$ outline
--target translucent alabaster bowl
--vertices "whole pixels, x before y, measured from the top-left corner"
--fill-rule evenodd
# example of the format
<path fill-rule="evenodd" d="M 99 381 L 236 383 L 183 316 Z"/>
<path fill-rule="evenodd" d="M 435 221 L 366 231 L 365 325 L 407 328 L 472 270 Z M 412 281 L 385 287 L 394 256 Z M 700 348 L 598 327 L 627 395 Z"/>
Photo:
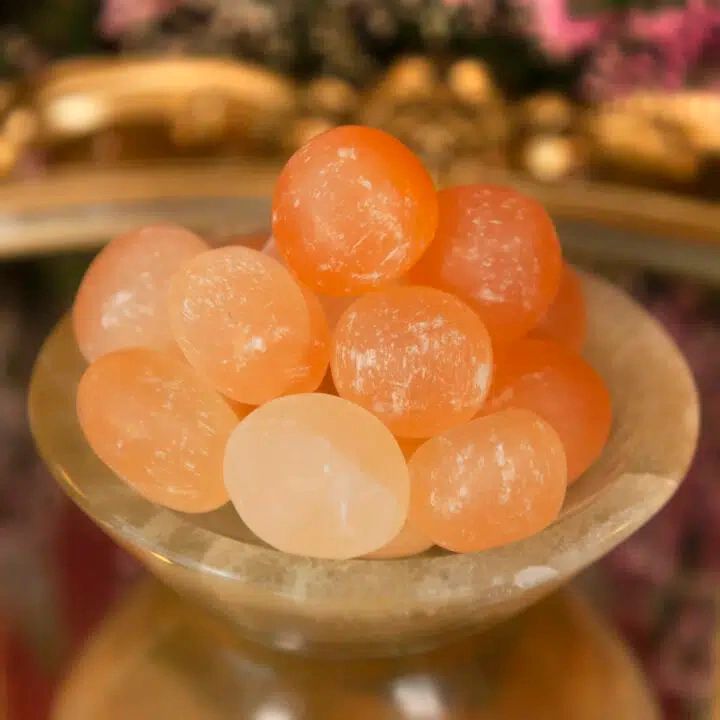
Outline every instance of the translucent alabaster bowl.
<path fill-rule="evenodd" d="M 601 279 L 584 276 L 589 315 L 589 331 L 585 355 L 606 380 L 613 398 L 614 422 L 609 442 L 600 460 L 569 489 L 562 515 L 551 527 L 526 540 L 481 553 L 456 555 L 436 550 L 409 559 L 330 561 L 291 556 L 268 548 L 252 538 L 229 506 L 208 515 L 185 515 L 153 505 L 131 490 L 97 459 L 83 438 L 75 414 L 75 388 L 85 365 L 77 350 L 67 318 L 49 336 L 35 367 L 30 396 L 31 423 L 39 450 L 64 490 L 107 533 L 141 560 L 155 575 L 187 597 L 229 619 L 242 634 L 283 650 L 344 656 L 413 652 L 489 626 L 528 606 L 609 551 L 654 515 L 677 489 L 692 456 L 698 429 L 698 402 L 691 375 L 679 351 L 658 324 L 628 296 Z"/>

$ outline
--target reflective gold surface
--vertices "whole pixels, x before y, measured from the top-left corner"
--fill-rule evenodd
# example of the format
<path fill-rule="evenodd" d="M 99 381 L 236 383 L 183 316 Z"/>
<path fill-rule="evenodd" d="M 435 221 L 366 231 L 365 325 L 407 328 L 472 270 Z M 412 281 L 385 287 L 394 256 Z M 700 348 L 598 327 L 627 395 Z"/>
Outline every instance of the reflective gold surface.
<path fill-rule="evenodd" d="M 293 81 L 263 67 L 219 58 L 148 57 L 126 58 L 120 61 L 89 57 L 62 61 L 50 66 L 37 84 L 33 98 L 44 141 L 48 143 L 67 137 L 84 136 L 110 126 L 135 125 L 165 122 L 181 135 L 178 140 L 211 142 L 216 136 L 234 133 L 266 141 L 283 130 L 295 110 L 296 90 Z"/>
<path fill-rule="evenodd" d="M 138 586 L 104 622 L 86 645 L 62 688 L 55 707 L 54 720 L 150 720 L 175 717 L 190 720 L 603 720 L 656 720 L 658 715 L 642 675 L 627 650 L 605 622 L 578 595 L 564 590 L 489 633 L 428 654 L 396 659 L 339 662 L 278 654 L 235 638 L 220 621 L 207 617 L 152 581 Z"/>
<path fill-rule="evenodd" d="M 120 167 L 75 166 L 51 170 L 44 175 L 15 182 L 0 183 L 0 258 L 99 246 L 113 236 L 142 224 L 166 220 L 185 224 L 202 233 L 242 232 L 253 214 L 266 225 L 270 206 L 257 199 L 270 196 L 283 161 L 278 158 L 232 158 L 133 164 Z M 478 182 L 509 185 L 538 199 L 556 219 L 563 246 L 582 259 L 614 261 L 660 270 L 668 270 L 716 280 L 720 279 L 720 204 L 648 190 L 577 180 L 554 184 L 537 183 L 512 172 L 484 167 L 476 162 L 461 159 L 438 178 L 439 187 Z"/>
<path fill-rule="evenodd" d="M 589 308 L 589 335 L 585 354 L 609 384 L 616 416 L 608 445 L 601 459 L 570 489 L 561 518 L 545 531 L 527 540 L 479 554 L 453 555 L 434 551 L 415 558 L 390 561 L 323 561 L 285 555 L 254 542 L 229 506 L 206 516 L 185 516 L 152 505 L 135 494 L 95 457 L 81 434 L 74 412 L 75 386 L 84 367 L 67 322 L 61 323 L 42 349 L 34 372 L 30 401 L 31 423 L 40 451 L 65 490 L 86 513 L 165 582 L 228 619 L 246 635 L 276 647 L 292 651 L 341 655 L 400 653 L 435 645 L 489 626 L 525 608 L 610 550 L 647 520 L 668 500 L 682 479 L 694 449 L 698 426 L 697 396 L 689 371 L 677 348 L 652 318 L 625 294 L 601 280 L 587 276 L 583 280 Z"/>

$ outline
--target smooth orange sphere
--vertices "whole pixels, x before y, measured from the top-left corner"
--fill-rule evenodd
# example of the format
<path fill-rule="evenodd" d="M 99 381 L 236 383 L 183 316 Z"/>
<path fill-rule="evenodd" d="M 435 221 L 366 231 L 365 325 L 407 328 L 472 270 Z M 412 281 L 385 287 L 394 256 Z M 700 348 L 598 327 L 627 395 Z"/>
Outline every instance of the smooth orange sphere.
<path fill-rule="evenodd" d="M 540 322 L 530 333 L 530 337 L 550 340 L 561 343 L 574 350 L 580 352 L 585 341 L 587 326 L 586 304 L 579 275 L 570 265 L 564 263 L 559 290 L 552 304 Z"/>
<path fill-rule="evenodd" d="M 328 295 L 314 294 L 322 307 L 325 316 L 326 322 L 330 330 L 334 329 L 341 315 L 355 300 L 357 296 L 343 296 L 341 297 Z M 263 247 L 263 252 L 285 264 L 285 260 L 280 253 L 273 237 L 271 236 Z"/>
<path fill-rule="evenodd" d="M 414 556 L 423 552 L 433 547 L 433 541 L 427 538 L 411 519 L 409 515 L 408 518 L 399 533 L 387 544 L 381 548 L 363 556 L 367 559 L 394 559 Z"/>
<path fill-rule="evenodd" d="M 329 327 L 334 330 L 338 322 L 343 314 L 357 298 L 359 296 L 352 296 L 338 297 L 324 295 L 326 296 L 318 296 L 325 312 Z"/>
<path fill-rule="evenodd" d="M 608 439 L 612 421 L 611 399 L 603 379 L 583 358 L 560 344 L 542 340 L 524 339 L 511 346 L 497 358 L 495 374 L 490 393 L 483 412 L 491 412 L 510 407 L 523 408 L 535 412 L 553 426 L 564 444 L 568 466 L 568 482 L 574 481 L 599 457 Z"/>
<path fill-rule="evenodd" d="M 397 439 L 401 449 L 406 459 L 409 460 L 413 454 L 426 440 L 426 438 L 410 438 L 398 437 Z"/>
<path fill-rule="evenodd" d="M 336 296 L 313 293 L 315 298 L 317 299 L 322 307 L 327 324 L 330 330 L 334 330 L 340 317 L 349 306 L 359 297 L 354 295 L 342 296 Z M 263 252 L 285 265 L 285 261 L 278 249 L 273 237 L 271 235 L 263 247 Z M 390 282 L 389 285 L 407 284 L 407 275 Z"/>
<path fill-rule="evenodd" d="M 428 437 L 472 418 L 482 405 L 489 388 L 492 369 L 492 351 L 489 337 L 481 320 L 464 302 L 449 294 L 432 288 L 405 286 L 371 293 L 360 298 L 341 317 L 335 330 L 331 360 L 333 380 L 340 395 L 368 409 L 383 421 L 396 435 L 404 437 Z"/>
<path fill-rule="evenodd" d="M 535 414 L 525 410 L 510 409 L 481 417 L 427 441 L 414 453 L 409 463 L 412 490 L 410 514 L 416 518 L 422 532 L 440 546 L 456 552 L 474 552 L 507 544 L 533 535 L 546 527 L 558 517 L 566 491 L 566 466 L 562 443 L 550 425 Z"/>
<path fill-rule="evenodd" d="M 291 157 L 278 179 L 273 200 L 273 236 L 281 253 L 294 273 L 313 290 L 332 295 L 354 295 L 379 286 L 402 275 L 415 263 L 431 242 L 437 223 L 437 197 L 431 178 L 417 157 L 405 146 L 389 134 L 369 127 L 345 126 L 333 129 L 314 138 Z"/>
<path fill-rule="evenodd" d="M 331 339 L 327 321 L 323 307 L 319 299 L 313 292 L 301 286 L 301 290 L 305 300 L 309 318 L 309 334 L 310 338 L 303 361 L 296 371 L 289 387 L 285 389 L 284 394 L 313 392 L 319 388 L 327 372 L 329 363 Z"/>
<path fill-rule="evenodd" d="M 268 255 L 282 264 L 286 266 L 285 260 L 278 248 L 273 236 L 269 235 L 263 244 L 261 249 L 263 253 Z"/>
<path fill-rule="evenodd" d="M 82 354 L 90 362 L 108 352 L 129 347 L 150 347 L 161 349 L 173 344 L 167 311 L 166 297 L 169 280 L 181 265 L 196 255 L 208 249 L 208 245 L 199 237 L 185 228 L 169 224 L 146 226 L 117 237 L 108 243 L 95 258 L 84 275 L 76 296 L 72 314 L 75 336 Z"/>
<path fill-rule="evenodd" d="M 339 397 L 318 393 L 287 396 L 273 400 L 258 408 L 241 421 L 227 443 L 224 465 L 225 483 L 238 514 L 256 535 L 274 547 L 289 553 L 314 557 L 340 559 L 360 556 L 384 546 L 399 533 L 407 517 L 409 488 L 408 470 L 402 452 L 390 432 L 370 413 Z"/>
<path fill-rule="evenodd" d="M 552 221 L 542 206 L 536 201 L 509 188 L 484 185 L 470 185 L 449 188 L 438 193 L 439 207 L 439 223 L 434 242 L 410 274 L 415 282 L 434 286 L 456 294 L 474 307 L 486 325 L 493 341 L 503 344 L 521 337 L 537 324 L 549 307 L 558 291 L 562 265 L 561 249 Z"/>
<path fill-rule="evenodd" d="M 270 230 L 266 228 L 254 231 L 238 234 L 223 238 L 215 244 L 215 247 L 237 245 L 259 250 L 263 250 L 270 236 Z"/>
<path fill-rule="evenodd" d="M 396 537 L 391 540 L 388 544 L 376 551 L 369 553 L 363 557 L 370 559 L 391 559 L 407 557 L 419 554 L 433 547 L 433 542 L 425 536 L 418 526 L 417 520 L 414 516 L 413 504 L 411 500 L 407 519 L 403 527 Z M 412 438 L 397 438 L 398 443 L 407 461 L 417 449 L 426 439 Z M 412 496 L 413 489 L 411 484 L 410 491 Z"/>
<path fill-rule="evenodd" d="M 308 308 L 310 324 L 310 344 L 307 354 L 307 360 L 298 371 L 299 377 L 293 381 L 286 393 L 312 392 L 318 389 L 322 382 L 328 369 L 330 350 L 330 329 L 334 326 L 336 319 L 331 326 L 328 316 L 326 301 L 341 300 L 327 296 L 319 296 L 304 285 L 299 284 L 305 298 Z M 285 265 L 285 261 L 277 248 L 274 239 L 271 235 L 262 248 L 263 253 Z"/>
<path fill-rule="evenodd" d="M 77 392 L 77 411 L 80 424 L 89 444 L 101 460 L 129 485 L 148 500 L 179 511 L 194 513 L 212 511 L 229 500 L 223 482 L 222 466 L 225 443 L 238 421 L 228 404 L 177 355 L 143 348 L 133 348 L 106 354 L 91 364 L 82 377 Z"/>
<path fill-rule="evenodd" d="M 251 412 L 255 409 L 255 405 L 250 405 L 233 400 L 225 396 L 222 396 L 225 401 L 235 414 L 237 419 L 240 420 L 247 416 Z"/>
<path fill-rule="evenodd" d="M 184 265 L 171 281 L 168 296 L 170 320 L 176 342 L 192 366 L 211 381 L 219 391 L 236 401 L 256 405 L 283 394 L 297 378 L 299 370 L 306 364 L 310 337 L 310 321 L 307 302 L 300 287 L 281 264 L 259 251 L 236 245 L 203 252 Z"/>

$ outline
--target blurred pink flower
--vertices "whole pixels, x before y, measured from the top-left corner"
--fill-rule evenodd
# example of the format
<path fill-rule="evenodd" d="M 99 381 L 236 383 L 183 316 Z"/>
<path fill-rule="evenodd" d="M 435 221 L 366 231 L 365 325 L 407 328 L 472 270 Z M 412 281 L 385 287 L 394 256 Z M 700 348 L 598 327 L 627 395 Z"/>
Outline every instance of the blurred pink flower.
<path fill-rule="evenodd" d="M 681 67 L 661 48 L 646 44 L 639 44 L 625 38 L 619 38 L 603 43 L 596 49 L 591 58 L 582 82 L 582 89 L 585 96 L 592 101 L 599 101 L 631 94 L 634 90 L 651 88 L 678 89 L 682 84 L 683 73 Z"/>
<path fill-rule="evenodd" d="M 687 0 L 683 5 L 672 8 L 644 9 L 640 10 L 636 9 L 628 11 L 627 22 L 628 33 L 637 37 L 656 42 L 669 42 L 680 33 L 686 32 L 694 25 L 706 32 L 712 25 L 720 24 L 720 5 L 707 0 Z"/>
<path fill-rule="evenodd" d="M 605 11 L 583 17 L 574 17 L 568 5 L 568 0 L 510 0 L 521 16 L 526 30 L 536 38 L 543 50 L 556 58 L 565 58 L 576 54 L 598 40 L 612 19 L 612 13 Z"/>
<path fill-rule="evenodd" d="M 668 623 L 650 661 L 650 673 L 656 685 L 665 696 L 684 699 L 688 701 L 709 700 L 712 696 L 714 675 L 712 645 L 708 639 L 713 636 L 716 614 L 714 588 L 707 591 L 688 589 L 670 598 L 675 606 L 672 622 Z"/>
<path fill-rule="evenodd" d="M 589 99 L 594 101 L 617 97 L 642 89 L 678 90 L 693 83 L 694 78 L 703 73 L 704 56 L 720 26 L 720 7 L 704 0 L 688 0 L 681 8 L 646 10 L 632 9 L 621 15 L 594 49 L 582 84 L 584 92 Z"/>
<path fill-rule="evenodd" d="M 103 6 L 99 22 L 100 30 L 103 36 L 112 39 L 133 28 L 162 18 L 170 13 L 179 5 L 181 0 L 104 0 Z"/>

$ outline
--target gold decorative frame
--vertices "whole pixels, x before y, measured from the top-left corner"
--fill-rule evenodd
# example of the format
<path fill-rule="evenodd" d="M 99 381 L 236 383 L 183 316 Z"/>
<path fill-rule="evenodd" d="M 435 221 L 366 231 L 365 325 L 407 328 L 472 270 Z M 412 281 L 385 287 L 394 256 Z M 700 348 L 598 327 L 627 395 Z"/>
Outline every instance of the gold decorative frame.
<path fill-rule="evenodd" d="M 93 247 L 142 220 L 173 219 L 201 230 L 222 225 L 235 232 L 240 215 L 232 210 L 237 198 L 269 196 L 276 176 L 300 130 L 361 118 L 379 103 L 426 102 L 431 111 L 448 92 L 481 109 L 486 102 L 497 112 L 496 94 L 480 63 L 460 62 L 443 87 L 422 85 L 431 61 L 414 59 L 392 69 L 376 87 L 362 93 L 335 81 L 317 81 L 304 88 L 278 74 L 258 67 L 221 58 L 80 59 L 59 63 L 25 85 L 0 87 L 0 169 L 9 173 L 0 185 L 0 258 Z M 692 197 L 582 179 L 574 173 L 556 182 L 539 182 L 528 175 L 489 165 L 483 156 L 451 151 L 451 156 L 430 164 L 440 185 L 483 181 L 514 185 L 540 199 L 559 221 L 562 238 L 573 257 L 639 265 L 720 282 L 720 205 Z M 641 160 L 671 173 L 686 172 L 703 152 L 720 148 L 717 128 L 703 130 L 703 120 L 720 115 L 720 99 L 693 93 L 687 114 L 681 99 L 648 94 L 596 108 L 580 122 L 594 153 L 613 158 L 625 146 L 610 130 L 629 121 L 635 129 L 655 118 L 681 129 L 689 151 L 682 168 L 669 157 L 654 156 L 664 150 L 656 141 Z M 565 119 L 578 115 L 562 98 L 539 97 L 519 110 L 500 110 L 528 127 L 535 123 L 541 140 L 550 132 L 567 132 Z M 94 158 L 88 147 L 107 136 L 126 138 L 146 137 L 145 146 L 130 157 Z M 21 160 L 29 151 L 44 155 L 42 174 L 23 173 Z M 167 139 L 158 156 L 152 154 L 158 131 Z"/>

